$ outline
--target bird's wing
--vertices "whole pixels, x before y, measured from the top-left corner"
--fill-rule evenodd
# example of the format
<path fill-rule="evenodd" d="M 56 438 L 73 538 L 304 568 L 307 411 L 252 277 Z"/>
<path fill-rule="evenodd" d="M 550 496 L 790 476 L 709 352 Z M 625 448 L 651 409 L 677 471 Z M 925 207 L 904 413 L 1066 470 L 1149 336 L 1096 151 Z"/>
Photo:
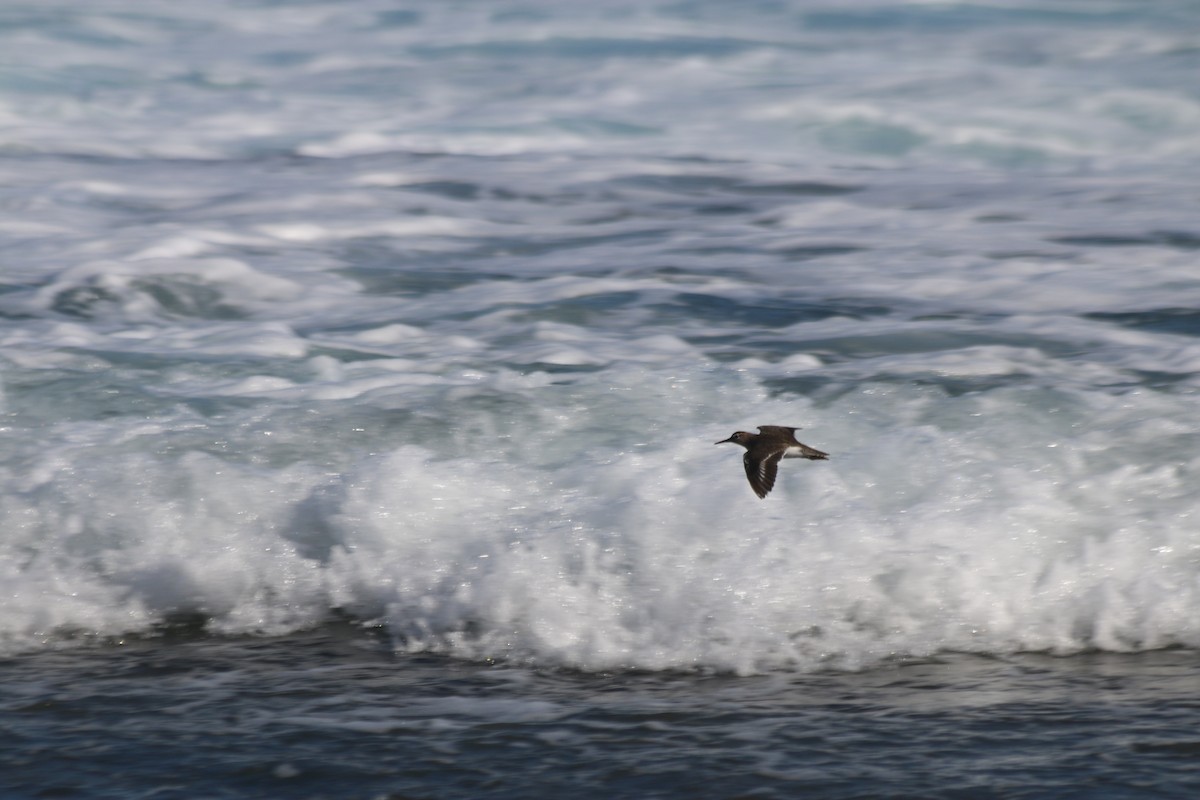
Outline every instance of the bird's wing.
<path fill-rule="evenodd" d="M 785 432 L 789 434 L 794 434 L 794 432 L 802 428 L 797 427 L 768 425 L 766 426 L 758 426 L 759 433 L 769 435 L 769 434 L 781 432 Z"/>
<path fill-rule="evenodd" d="M 764 498 L 771 490 L 775 483 L 778 470 L 778 465 L 783 455 L 783 450 L 773 451 L 760 458 L 752 457 L 752 451 L 748 450 L 743 458 L 746 475 L 753 490 L 759 498 Z"/>

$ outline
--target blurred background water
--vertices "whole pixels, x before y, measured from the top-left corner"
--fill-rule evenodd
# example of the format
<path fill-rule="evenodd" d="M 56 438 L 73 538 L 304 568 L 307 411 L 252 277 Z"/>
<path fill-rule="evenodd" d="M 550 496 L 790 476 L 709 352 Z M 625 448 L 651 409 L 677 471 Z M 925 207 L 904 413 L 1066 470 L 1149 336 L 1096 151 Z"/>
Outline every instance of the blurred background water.
<path fill-rule="evenodd" d="M 42 0 L 0 5 L 0 370 L 4 444 L 0 464 L 0 730 L 3 791 L 15 797 L 337 797 L 536 796 L 570 790 L 598 797 L 1187 797 L 1196 791 L 1195 648 L 1200 645 L 1196 403 L 1200 362 L 1200 6 L 1183 0 L 625 2 L 208 2 Z M 830 462 L 786 462 L 770 498 L 753 497 L 735 448 L 711 443 L 760 424 L 797 425 Z"/>

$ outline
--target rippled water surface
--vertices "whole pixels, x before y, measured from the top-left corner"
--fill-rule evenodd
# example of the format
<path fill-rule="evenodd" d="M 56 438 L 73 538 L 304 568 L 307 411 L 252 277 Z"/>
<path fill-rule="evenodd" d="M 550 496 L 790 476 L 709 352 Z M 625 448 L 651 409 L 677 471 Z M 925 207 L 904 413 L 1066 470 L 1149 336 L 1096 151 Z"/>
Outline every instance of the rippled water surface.
<path fill-rule="evenodd" d="M 43 2 L 0 7 L 0 627 L 12 796 L 192 797 L 206 775 L 214 796 L 376 797 L 546 794 L 581 785 L 601 796 L 883 796 L 1112 797 L 1187 796 L 1197 710 L 1184 691 L 1200 642 L 1196 403 L 1200 323 L 1200 6 L 1179 2 L 721 2 L 159 2 Z M 770 497 L 753 496 L 735 446 L 711 443 L 762 424 L 790 425 L 829 462 L 786 461 Z"/>
<path fill-rule="evenodd" d="M 46 654 L 0 664 L 8 739 L 0 785 L 8 797 L 526 797 L 568 793 L 584 797 L 789 797 L 1102 798 L 1187 797 L 1200 788 L 1194 765 L 1197 749 L 1194 653 L 1181 650 L 1129 655 L 1095 653 L 1067 658 L 950 656 L 859 673 L 781 674 L 752 677 L 658 673 L 581 673 L 474 664 L 435 656 L 394 656 L 378 638 L 331 626 L 313 633 L 264 640 L 168 638 L 94 653 Z"/>

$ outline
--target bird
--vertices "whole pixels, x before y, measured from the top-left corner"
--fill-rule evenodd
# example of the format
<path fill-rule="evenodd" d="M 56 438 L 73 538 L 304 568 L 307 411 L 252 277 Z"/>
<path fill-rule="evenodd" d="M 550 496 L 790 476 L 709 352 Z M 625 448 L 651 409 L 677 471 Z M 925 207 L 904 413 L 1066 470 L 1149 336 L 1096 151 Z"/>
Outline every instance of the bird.
<path fill-rule="evenodd" d="M 743 458 L 745 471 L 751 487 L 759 498 L 765 498 L 775 484 L 779 463 L 782 458 L 804 458 L 812 460 L 827 460 L 829 454 L 799 442 L 795 437 L 796 427 L 766 425 L 757 427 L 760 433 L 756 434 L 738 430 L 728 438 L 714 443 L 719 444 L 732 442 L 747 448 Z"/>

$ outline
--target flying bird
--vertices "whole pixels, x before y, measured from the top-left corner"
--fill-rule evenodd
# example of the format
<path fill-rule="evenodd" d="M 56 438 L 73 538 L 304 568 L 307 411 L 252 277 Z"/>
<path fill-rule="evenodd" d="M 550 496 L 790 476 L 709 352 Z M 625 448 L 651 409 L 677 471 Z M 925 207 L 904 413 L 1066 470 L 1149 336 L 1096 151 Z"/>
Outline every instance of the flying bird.
<path fill-rule="evenodd" d="M 804 458 L 812 460 L 827 460 L 828 454 L 799 442 L 795 437 L 796 427 L 767 425 L 757 427 L 760 433 L 756 434 L 738 430 L 728 438 L 714 444 L 732 442 L 747 448 L 743 458 L 745 471 L 751 487 L 759 498 L 765 498 L 774 486 L 780 460 L 784 458 Z"/>

